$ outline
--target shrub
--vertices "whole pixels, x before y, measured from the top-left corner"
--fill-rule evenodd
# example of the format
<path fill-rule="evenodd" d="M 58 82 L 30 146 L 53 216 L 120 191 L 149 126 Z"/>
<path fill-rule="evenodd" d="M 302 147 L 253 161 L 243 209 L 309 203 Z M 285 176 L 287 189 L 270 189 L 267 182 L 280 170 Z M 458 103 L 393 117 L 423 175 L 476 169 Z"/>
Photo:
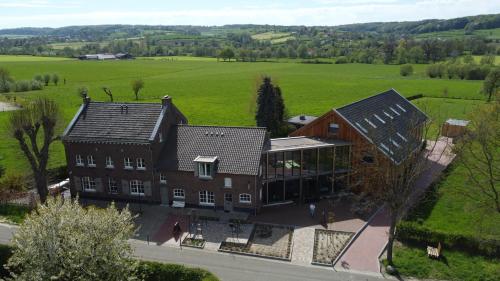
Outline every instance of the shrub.
<path fill-rule="evenodd" d="M 397 239 L 407 242 L 418 244 L 423 246 L 430 245 L 436 245 L 440 242 L 444 248 L 449 248 L 464 251 L 473 254 L 479 254 L 492 257 L 500 256 L 500 240 L 491 238 L 480 237 L 456 233 L 444 232 L 432 230 L 417 223 L 419 222 L 405 221 L 401 221 L 397 227 Z"/>
<path fill-rule="evenodd" d="M 43 78 L 42 75 L 38 74 L 34 76 L 33 80 L 34 80 L 38 81 L 42 83 L 43 82 Z"/>
<path fill-rule="evenodd" d="M 443 64 L 439 63 L 435 63 L 430 65 L 428 65 L 426 70 L 427 74 L 430 78 L 439 78 L 443 77 L 444 71 L 446 67 Z"/>
<path fill-rule="evenodd" d="M 166 264 L 155 262 L 149 262 L 143 261 L 139 263 L 138 272 L 138 277 L 145 281 L 154 281 L 158 280 L 165 281 L 175 281 L 180 280 L 193 281 L 212 280 L 216 281 L 218 279 L 210 273 L 202 269 L 194 268 L 188 268 L 182 265 L 170 264 Z"/>
<path fill-rule="evenodd" d="M 23 92 L 30 91 L 31 89 L 31 82 L 27 80 L 22 80 L 20 81 L 16 81 L 15 84 L 15 92 Z"/>
<path fill-rule="evenodd" d="M 465 69 L 465 78 L 468 80 L 484 80 L 489 73 L 490 69 L 491 68 L 487 65 L 483 65 L 469 64 Z"/>
<path fill-rule="evenodd" d="M 15 173 L 10 173 L 12 174 L 8 174 L 1 179 L 0 184 L 0 191 L 2 190 L 17 191 L 22 191 L 27 189 L 28 185 L 28 183 L 26 179 L 23 175 Z"/>
<path fill-rule="evenodd" d="M 53 82 L 55 86 L 57 86 L 59 81 L 59 75 L 57 74 L 53 74 L 52 77 L 52 82 Z"/>
<path fill-rule="evenodd" d="M 43 77 L 43 81 L 46 87 L 47 86 L 48 86 L 51 79 L 51 75 L 49 74 L 44 74 Z"/>
<path fill-rule="evenodd" d="M 42 82 L 41 82 L 37 80 L 32 80 L 31 83 L 31 90 L 41 90 L 43 89 L 43 85 Z"/>
<path fill-rule="evenodd" d="M 405 64 L 400 67 L 400 75 L 403 76 L 409 76 L 413 74 L 413 69 L 412 65 L 408 64 Z"/>
<path fill-rule="evenodd" d="M 3 265 L 7 263 L 8 260 L 12 254 L 12 249 L 11 247 L 6 245 L 0 244 L 0 278 L 9 277 L 10 275 L 8 270 L 3 267 Z"/>
<path fill-rule="evenodd" d="M 349 63 L 348 59 L 346 58 L 348 57 L 342 56 L 340 57 L 338 57 L 335 62 L 335 64 L 344 64 Z"/>

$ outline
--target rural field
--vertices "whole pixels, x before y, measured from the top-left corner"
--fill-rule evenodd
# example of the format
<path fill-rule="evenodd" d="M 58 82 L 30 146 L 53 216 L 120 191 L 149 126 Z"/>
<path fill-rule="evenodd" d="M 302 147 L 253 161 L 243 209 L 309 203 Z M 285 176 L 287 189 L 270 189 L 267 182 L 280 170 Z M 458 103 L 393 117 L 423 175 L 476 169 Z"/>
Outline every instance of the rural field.
<path fill-rule="evenodd" d="M 161 97 L 168 94 L 172 96 L 175 104 L 185 113 L 190 124 L 253 126 L 256 85 L 262 75 L 269 75 L 282 89 L 286 105 L 290 115 L 303 114 L 320 115 L 331 108 L 341 106 L 391 88 L 395 89 L 405 96 L 424 94 L 425 98 L 415 101 L 418 105 L 425 109 L 434 120 L 441 121 L 448 117 L 463 118 L 476 106 L 482 103 L 483 96 L 479 93 L 481 86 L 481 81 L 470 81 L 439 79 L 429 79 L 424 74 L 426 65 L 414 65 L 415 75 L 403 78 L 399 73 L 399 66 L 392 65 L 340 64 L 303 64 L 296 62 L 261 62 L 251 63 L 229 62 L 218 62 L 212 59 L 199 59 L 178 57 L 162 59 L 140 59 L 129 61 L 81 61 L 56 58 L 48 58 L 13 56 L 0 56 L 0 67 L 8 69 L 16 80 L 31 79 L 35 74 L 56 73 L 62 78 L 59 86 L 50 85 L 41 91 L 22 93 L 8 93 L 11 97 L 15 96 L 18 101 L 28 100 L 41 96 L 48 97 L 57 101 L 61 107 L 62 121 L 59 131 L 61 132 L 73 116 L 82 102 L 76 91 L 77 87 L 88 86 L 90 98 L 97 101 L 106 101 L 107 97 L 100 88 L 104 86 L 111 88 L 116 102 L 130 102 L 135 99 L 130 84 L 133 79 L 142 78 L 145 82 L 145 89 L 141 92 L 139 102 L 158 102 Z M 0 112 L 0 163 L 10 172 L 27 170 L 27 164 L 13 139 L 8 135 L 8 112 Z M 52 148 L 54 152 L 50 161 L 50 167 L 62 166 L 65 162 L 61 143 L 56 143 Z M 66 78 L 66 84 L 61 83 Z"/>

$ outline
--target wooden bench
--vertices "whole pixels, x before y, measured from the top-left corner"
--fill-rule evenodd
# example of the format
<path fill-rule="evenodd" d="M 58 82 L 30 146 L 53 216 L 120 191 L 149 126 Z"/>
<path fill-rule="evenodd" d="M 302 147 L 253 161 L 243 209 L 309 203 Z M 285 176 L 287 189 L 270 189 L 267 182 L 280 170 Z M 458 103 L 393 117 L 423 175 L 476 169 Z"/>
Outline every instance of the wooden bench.
<path fill-rule="evenodd" d="M 173 201 L 172 206 L 174 208 L 184 208 L 185 206 L 185 201 Z"/>
<path fill-rule="evenodd" d="M 441 252 L 442 248 L 440 243 L 438 243 L 438 247 L 436 248 L 429 246 L 427 246 L 427 253 L 429 258 L 440 258 L 441 254 Z"/>

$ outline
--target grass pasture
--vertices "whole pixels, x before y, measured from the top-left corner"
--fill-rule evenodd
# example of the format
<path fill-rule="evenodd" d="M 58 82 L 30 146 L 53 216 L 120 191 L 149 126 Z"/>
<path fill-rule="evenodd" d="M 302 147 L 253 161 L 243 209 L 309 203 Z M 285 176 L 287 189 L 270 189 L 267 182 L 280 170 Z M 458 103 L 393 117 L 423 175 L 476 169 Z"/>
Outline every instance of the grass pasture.
<path fill-rule="evenodd" d="M 0 57 L 0 67 L 7 68 L 15 79 L 30 79 L 35 75 L 41 73 L 58 73 L 62 80 L 66 79 L 68 83 L 57 86 L 50 85 L 41 91 L 21 93 L 9 93 L 19 100 L 29 100 L 39 96 L 48 97 L 58 102 L 61 108 L 62 122 L 59 132 L 61 132 L 74 115 L 81 103 L 81 99 L 76 95 L 76 89 L 81 86 L 88 86 L 91 99 L 99 101 L 106 101 L 107 97 L 101 89 L 102 85 L 111 88 L 116 102 L 131 102 L 134 98 L 130 84 L 133 79 L 142 78 L 145 82 L 145 88 L 140 94 L 140 102 L 158 102 L 161 97 L 167 94 L 172 96 L 175 104 L 184 112 L 191 124 L 255 126 L 254 116 L 256 84 L 262 75 L 269 75 L 282 89 L 286 105 L 290 115 L 303 114 L 320 115 L 334 107 L 338 107 L 386 90 L 393 87 L 405 96 L 421 94 L 431 97 L 437 97 L 458 98 L 475 100 L 484 98 L 478 93 L 482 82 L 439 79 L 429 79 L 425 77 L 425 65 L 414 65 L 415 75 L 408 77 L 400 77 L 398 65 L 332 64 L 305 64 L 289 62 L 261 62 L 253 63 L 231 62 L 218 62 L 212 59 L 196 59 L 179 57 L 173 61 L 158 59 L 140 59 L 128 61 L 89 61 L 28 57 Z M 9 113 L 0 112 L 0 134 L 5 137 L 0 140 L 0 164 L 6 167 L 8 171 L 26 171 L 27 164 L 14 140 L 8 136 L 7 122 Z M 65 163 L 62 145 L 57 143 L 52 147 L 53 153 L 49 163 L 51 168 Z"/>

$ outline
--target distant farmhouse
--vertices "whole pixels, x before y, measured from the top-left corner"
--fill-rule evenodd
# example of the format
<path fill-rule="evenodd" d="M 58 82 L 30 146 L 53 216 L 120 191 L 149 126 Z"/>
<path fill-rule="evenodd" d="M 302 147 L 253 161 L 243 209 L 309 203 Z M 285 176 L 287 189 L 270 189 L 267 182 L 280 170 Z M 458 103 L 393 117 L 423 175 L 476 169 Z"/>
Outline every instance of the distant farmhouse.
<path fill-rule="evenodd" d="M 254 212 L 258 212 L 262 206 L 292 202 L 307 202 L 329 196 L 345 188 L 376 190 L 377 182 L 373 170 L 375 159 L 390 165 L 399 165 L 422 145 L 422 128 L 428 117 L 393 89 L 331 111 L 318 118 L 298 118 L 300 128 L 286 138 L 270 139 L 266 129 L 258 127 L 202 126 L 187 125 L 188 120 L 174 104 L 169 96 L 164 97 L 161 103 L 123 103 L 93 102 L 87 97 L 63 135 L 71 184 L 71 195 L 88 198 L 162 204 L 177 207 L 193 207 Z"/>
<path fill-rule="evenodd" d="M 135 58 L 131 55 L 127 53 L 120 53 L 116 54 L 90 54 L 78 56 L 78 59 L 83 60 L 120 60 L 133 59 Z"/>

